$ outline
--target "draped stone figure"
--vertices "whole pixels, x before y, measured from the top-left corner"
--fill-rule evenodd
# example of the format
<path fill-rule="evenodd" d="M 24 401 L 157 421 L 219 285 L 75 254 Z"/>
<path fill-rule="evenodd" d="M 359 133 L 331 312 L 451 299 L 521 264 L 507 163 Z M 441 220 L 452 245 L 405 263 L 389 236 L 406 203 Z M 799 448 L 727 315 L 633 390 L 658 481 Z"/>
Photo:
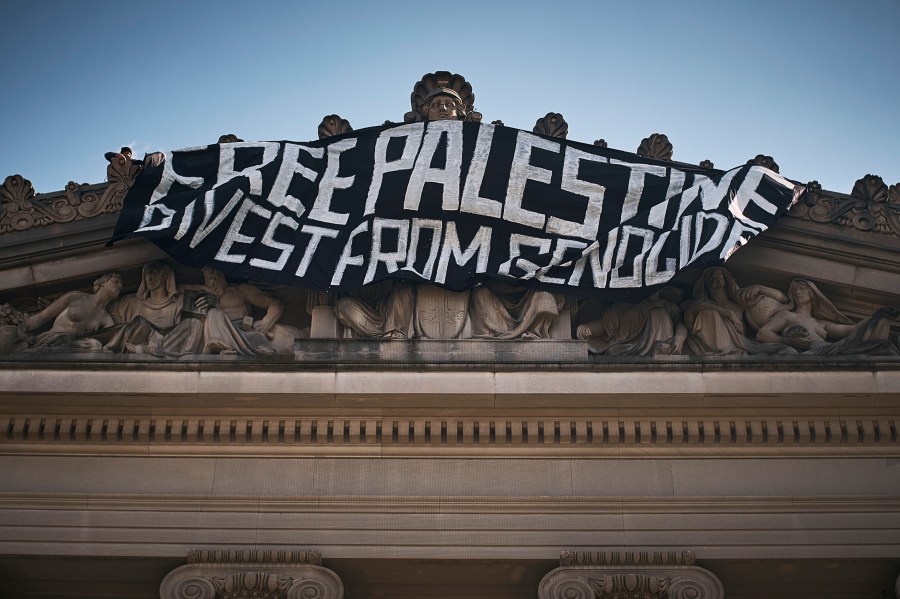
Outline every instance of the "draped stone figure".
<path fill-rule="evenodd" d="M 563 306 L 562 296 L 544 291 L 538 291 L 492 281 L 471 290 L 468 305 L 459 319 L 453 314 L 453 326 L 430 326 L 426 321 L 430 316 L 447 311 L 449 305 L 454 309 L 460 301 L 465 301 L 465 295 L 430 285 L 416 315 L 418 291 L 427 286 L 389 280 L 338 299 L 335 305 L 335 314 L 338 321 L 360 338 L 387 339 L 407 339 L 411 332 L 428 337 L 454 338 L 466 330 L 465 321 L 469 320 L 472 336 L 502 339 L 522 338 L 526 339 L 549 338 L 551 325 L 556 321 Z M 480 122 L 482 116 L 474 110 L 474 97 L 471 86 L 462 76 L 443 71 L 425 75 L 415 86 L 411 98 L 411 111 L 405 117 L 406 122 L 461 120 Z"/>
<path fill-rule="evenodd" d="M 107 309 L 108 305 L 119 296 L 122 288 L 121 276 L 117 273 L 108 273 L 98 278 L 93 285 L 93 293 L 74 291 L 66 293 L 48 306 L 19 325 L 20 336 L 27 341 L 30 347 L 24 351 L 61 352 L 88 351 L 102 351 L 104 344 L 97 338 L 115 323 Z M 31 334 L 43 328 L 52 322 L 50 329 L 35 336 Z"/>
<path fill-rule="evenodd" d="M 393 281 L 387 280 L 364 288 L 350 296 L 339 298 L 335 304 L 335 314 L 338 321 L 344 326 L 354 331 L 358 337 L 375 339 L 400 340 L 409 338 L 413 314 L 414 296 L 412 284 L 401 281 Z"/>
<path fill-rule="evenodd" d="M 280 351 L 289 351 L 299 334 L 297 328 L 277 323 L 283 312 L 283 305 L 279 300 L 248 283 L 230 287 L 221 271 L 205 266 L 202 270 L 204 277 L 204 285 L 186 285 L 181 289 L 185 292 L 203 292 L 193 303 L 197 311 L 194 316 L 181 320 L 171 331 L 151 340 L 148 350 L 161 357 L 176 357 L 191 354 L 271 355 Z M 266 310 L 262 319 L 254 320 L 250 313 L 254 307 Z"/>
<path fill-rule="evenodd" d="M 564 305 L 564 297 L 560 294 L 519 287 L 496 281 L 491 281 L 472 289 L 469 315 L 472 321 L 472 333 L 474 337 L 488 337 L 500 339 L 550 339 L 550 329 Z"/>
<path fill-rule="evenodd" d="M 171 266 L 163 262 L 156 261 L 145 264 L 142 270 L 141 281 L 136 294 L 121 298 L 110 306 L 110 312 L 115 322 L 123 325 L 106 345 L 106 349 L 116 352 L 144 352 L 152 337 L 157 339 L 171 330 L 182 318 L 183 297 L 177 288 L 174 272 Z"/>
<path fill-rule="evenodd" d="M 892 308 L 881 308 L 870 317 L 855 324 L 829 301 L 813 282 L 803 279 L 796 279 L 791 283 L 788 293 L 788 301 L 781 310 L 774 313 L 756 334 L 759 341 L 784 343 L 804 353 L 820 355 L 855 354 L 880 354 L 897 355 L 900 351 L 889 342 L 890 328 L 889 319 L 897 317 L 898 311 Z"/>
<path fill-rule="evenodd" d="M 622 355 L 670 355 L 682 353 L 687 333 L 677 301 L 677 289 L 668 287 L 638 303 L 616 303 L 606 308 L 600 318 L 580 325 L 577 330 L 577 338 L 589 341 L 589 352 L 593 354 Z"/>
<path fill-rule="evenodd" d="M 777 290 L 757 285 L 743 289 L 739 287 L 730 272 L 721 267 L 713 267 L 705 270 L 694 286 L 693 298 L 685 309 L 685 323 L 690 334 L 687 340 L 687 347 L 691 353 L 699 355 L 760 354 L 778 354 L 797 353 L 793 348 L 782 343 L 761 343 L 746 336 L 745 305 L 753 315 L 749 320 L 755 323 L 767 321 L 772 312 L 782 309 L 785 296 Z"/>

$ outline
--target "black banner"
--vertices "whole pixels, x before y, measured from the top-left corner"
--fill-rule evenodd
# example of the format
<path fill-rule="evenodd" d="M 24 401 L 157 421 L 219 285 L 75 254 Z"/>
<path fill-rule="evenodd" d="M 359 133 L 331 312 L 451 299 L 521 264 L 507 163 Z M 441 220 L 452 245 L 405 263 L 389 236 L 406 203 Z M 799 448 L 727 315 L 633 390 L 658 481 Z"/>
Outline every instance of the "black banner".
<path fill-rule="evenodd" d="M 231 278 L 286 284 L 319 290 L 348 291 L 388 277 L 430 282 L 456 291 L 476 285 L 482 277 L 499 278 L 533 287 L 579 295 L 605 293 L 611 298 L 664 284 L 681 268 L 719 263 L 778 218 L 802 192 L 792 182 L 761 166 L 744 166 L 726 172 L 646 159 L 627 153 L 538 135 L 506 127 L 456 121 L 438 121 L 397 126 L 370 128 L 314 142 L 246 142 L 217 144 L 165 153 L 165 160 L 149 160 L 126 198 L 113 240 L 136 235 L 147 236 L 184 265 L 213 265 Z"/>

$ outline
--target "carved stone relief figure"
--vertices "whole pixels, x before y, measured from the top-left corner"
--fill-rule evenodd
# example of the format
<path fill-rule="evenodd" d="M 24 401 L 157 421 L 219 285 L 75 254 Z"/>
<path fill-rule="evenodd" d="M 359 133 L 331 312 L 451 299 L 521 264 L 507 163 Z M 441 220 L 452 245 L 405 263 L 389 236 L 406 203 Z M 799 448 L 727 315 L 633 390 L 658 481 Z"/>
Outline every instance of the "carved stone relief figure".
<path fill-rule="evenodd" d="M 204 285 L 186 285 L 181 289 L 185 292 L 203 292 L 192 302 L 197 311 L 191 318 L 185 318 L 166 334 L 151 338 L 147 348 L 136 346 L 133 351 L 146 350 L 160 357 L 176 357 L 191 354 L 218 354 L 267 355 L 290 350 L 299 334 L 297 328 L 278 323 L 283 311 L 283 305 L 279 300 L 250 284 L 229 286 L 221 272 L 210 267 L 203 267 Z M 266 310 L 264 317 L 255 321 L 250 313 L 254 307 Z"/>
<path fill-rule="evenodd" d="M 19 326 L 20 336 L 27 341 L 30 347 L 27 351 L 102 351 L 103 343 L 96 338 L 101 331 L 114 325 L 113 319 L 106 307 L 119 296 L 122 288 L 121 276 L 117 273 L 108 273 L 97 279 L 93 286 L 93 293 L 74 291 L 65 294 L 36 314 L 28 318 Z M 41 330 L 52 322 L 50 329 L 35 336 L 30 334 Z"/>
<path fill-rule="evenodd" d="M 781 343 L 760 343 L 746 336 L 745 315 L 745 305 L 751 306 L 749 312 L 753 315 L 750 319 L 758 327 L 775 311 L 781 308 L 786 298 L 782 293 L 774 289 L 757 285 L 741 290 L 730 272 L 720 267 L 713 267 L 705 270 L 695 284 L 692 301 L 685 308 L 685 323 L 690 333 L 686 344 L 692 354 L 702 355 L 757 354 L 774 354 L 795 353 L 794 349 Z"/>
<path fill-rule="evenodd" d="M 841 354 L 896 354 L 900 353 L 888 340 L 890 329 L 889 319 L 897 317 L 897 309 L 881 308 L 872 316 L 856 324 L 838 310 L 810 280 L 796 279 L 791 283 L 788 293 L 788 303 L 780 310 L 774 313 L 760 329 L 756 339 L 765 342 L 775 342 L 789 345 L 805 353 L 822 355 Z"/>
<path fill-rule="evenodd" d="M 384 281 L 368 286 L 350 296 L 339 298 L 335 304 L 335 314 L 339 323 L 355 332 L 358 337 L 362 338 L 396 340 L 409 339 L 413 314 L 414 296 L 412 284 L 400 281 Z"/>
<path fill-rule="evenodd" d="M 111 305 L 110 312 L 115 322 L 125 324 L 106 345 L 107 350 L 117 352 L 144 352 L 152 337 L 156 340 L 169 331 L 181 320 L 183 298 L 177 289 L 174 272 L 171 266 L 162 262 L 154 261 L 144 265 L 141 276 L 141 282 L 135 295 L 127 296 L 119 299 Z"/>
<path fill-rule="evenodd" d="M 681 354 L 687 334 L 678 304 L 678 290 L 672 287 L 667 287 L 645 300 L 636 304 L 624 303 L 617 303 L 607 307 L 600 318 L 578 326 L 577 338 L 589 341 L 590 346 L 589 351 L 593 354 L 624 355 L 668 355 Z"/>
<path fill-rule="evenodd" d="M 470 316 L 472 323 L 472 333 L 474 337 L 490 337 L 500 339 L 550 339 L 550 329 L 564 305 L 564 297 L 560 294 L 514 286 L 497 281 L 491 281 L 475 288 L 471 291 Z"/>

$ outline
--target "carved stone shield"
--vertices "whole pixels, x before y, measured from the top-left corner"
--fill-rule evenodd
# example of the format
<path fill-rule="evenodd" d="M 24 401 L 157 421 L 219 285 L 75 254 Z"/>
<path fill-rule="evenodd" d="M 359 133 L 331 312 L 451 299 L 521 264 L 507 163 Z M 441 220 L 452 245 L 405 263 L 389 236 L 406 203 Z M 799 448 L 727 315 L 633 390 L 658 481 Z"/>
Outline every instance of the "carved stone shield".
<path fill-rule="evenodd" d="M 431 285 L 418 285 L 417 289 L 416 306 L 416 329 L 421 336 L 433 339 L 451 339 L 458 338 L 463 331 L 467 320 L 468 312 L 469 291 L 455 292 Z"/>

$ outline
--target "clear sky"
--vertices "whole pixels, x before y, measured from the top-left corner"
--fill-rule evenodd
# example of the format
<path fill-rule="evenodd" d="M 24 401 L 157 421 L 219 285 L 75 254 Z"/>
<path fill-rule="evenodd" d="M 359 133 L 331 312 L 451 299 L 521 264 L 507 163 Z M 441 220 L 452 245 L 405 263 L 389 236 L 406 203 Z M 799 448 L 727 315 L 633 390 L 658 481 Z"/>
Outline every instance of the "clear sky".
<path fill-rule="evenodd" d="M 676 160 L 693 163 L 710 158 L 718 168 L 736 167 L 759 153 L 773 155 L 786 177 L 801 181 L 817 180 L 827 189 L 849 193 L 855 180 L 869 173 L 881 175 L 890 186 L 900 180 L 900 0 L 617 1 L 551 2 L 448 2 L 154 1 L 146 2 L 0 0 L 0 65 L 5 82 L 0 107 L 0 177 L 18 173 L 31 180 L 39 193 L 62 189 L 68 181 L 99 183 L 105 179 L 104 152 L 130 144 L 137 154 L 214 143 L 221 133 L 234 133 L 245 140 L 311 140 L 323 115 L 339 113 L 357 129 L 404 117 L 414 83 L 425 73 L 447 69 L 463 75 L 473 84 L 477 108 L 488 122 L 500 118 L 508 126 L 531 130 L 536 119 L 551 111 L 562 113 L 570 125 L 569 139 L 587 142 L 603 137 L 613 148 L 634 151 L 642 138 L 656 131 L 669 135 Z"/>

